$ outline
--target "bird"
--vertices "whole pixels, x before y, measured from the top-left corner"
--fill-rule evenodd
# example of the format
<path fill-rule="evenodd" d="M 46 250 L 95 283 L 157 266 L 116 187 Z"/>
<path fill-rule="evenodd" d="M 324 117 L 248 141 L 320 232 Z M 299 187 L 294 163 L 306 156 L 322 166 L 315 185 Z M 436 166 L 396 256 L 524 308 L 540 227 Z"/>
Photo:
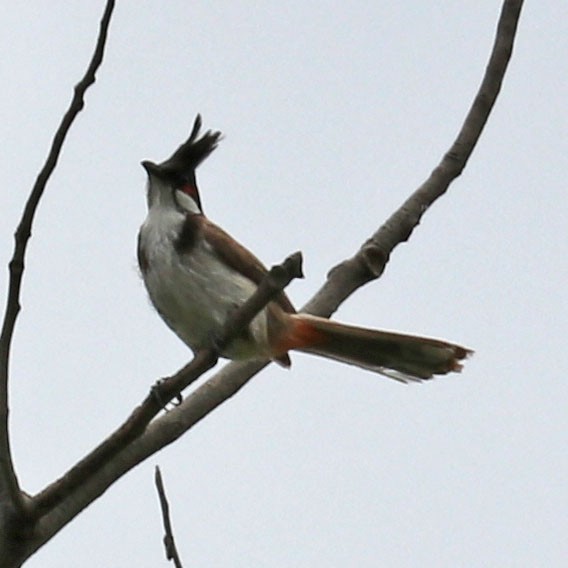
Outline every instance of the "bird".
<path fill-rule="evenodd" d="M 222 137 L 221 132 L 208 130 L 201 135 L 202 119 L 198 113 L 189 137 L 167 160 L 158 164 L 148 160 L 140 162 L 147 174 L 147 215 L 139 231 L 137 253 L 139 269 L 151 302 L 168 327 L 195 353 L 211 344 L 221 331 L 228 317 L 252 295 L 268 270 L 257 257 L 204 214 L 196 179 L 196 169 L 217 147 Z M 297 312 L 287 295 L 281 291 L 219 354 L 226 358 L 236 360 L 260 359 L 274 361 L 285 367 L 291 366 L 289 351 L 294 350 L 324 357 L 363 368 L 402 382 L 419 382 L 462 369 L 462 361 L 474 352 L 469 349 L 444 340 L 348 325 L 330 319 Z"/>

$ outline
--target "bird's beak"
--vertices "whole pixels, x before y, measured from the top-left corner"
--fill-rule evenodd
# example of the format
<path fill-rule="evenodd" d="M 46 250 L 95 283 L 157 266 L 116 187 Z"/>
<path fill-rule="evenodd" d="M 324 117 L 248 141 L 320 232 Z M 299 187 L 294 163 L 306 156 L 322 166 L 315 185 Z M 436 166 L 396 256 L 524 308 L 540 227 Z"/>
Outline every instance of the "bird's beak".
<path fill-rule="evenodd" d="M 164 176 L 164 172 L 160 166 L 150 161 L 145 160 L 141 162 L 142 167 L 145 169 L 149 176 L 152 175 L 160 178 Z"/>

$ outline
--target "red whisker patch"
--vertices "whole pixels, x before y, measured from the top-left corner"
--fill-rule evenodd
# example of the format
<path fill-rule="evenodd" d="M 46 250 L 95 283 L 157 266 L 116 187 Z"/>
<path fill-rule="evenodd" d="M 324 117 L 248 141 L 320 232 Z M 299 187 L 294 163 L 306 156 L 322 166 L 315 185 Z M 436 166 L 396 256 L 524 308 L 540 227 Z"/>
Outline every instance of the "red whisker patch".
<path fill-rule="evenodd" d="M 198 193 L 196 185 L 191 183 L 187 183 L 185 184 L 179 188 L 179 190 L 195 199 L 197 199 L 198 195 Z"/>

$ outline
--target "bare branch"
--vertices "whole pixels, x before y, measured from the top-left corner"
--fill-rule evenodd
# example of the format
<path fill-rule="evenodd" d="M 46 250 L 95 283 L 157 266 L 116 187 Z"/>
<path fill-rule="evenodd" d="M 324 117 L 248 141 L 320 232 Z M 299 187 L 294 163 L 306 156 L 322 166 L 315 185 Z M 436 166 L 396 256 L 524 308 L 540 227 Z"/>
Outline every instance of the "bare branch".
<path fill-rule="evenodd" d="M 4 487 L 14 508 L 20 517 L 25 516 L 25 503 L 20 490 L 11 455 L 9 439 L 8 416 L 8 389 L 10 348 L 16 321 L 20 308 L 20 291 L 24 272 L 26 247 L 30 238 L 34 216 L 48 181 L 56 165 L 68 132 L 76 117 L 84 106 L 84 96 L 87 90 L 96 81 L 96 73 L 102 63 L 108 32 L 115 1 L 108 0 L 101 21 L 96 46 L 89 65 L 83 78 L 75 87 L 71 103 L 56 132 L 46 161 L 35 182 L 25 207 L 18 227 L 15 234 L 15 246 L 13 256 L 9 264 L 10 278 L 5 315 L 0 340 L 0 488 Z"/>
<path fill-rule="evenodd" d="M 58 487 L 59 482 L 56 482 L 34 498 L 36 506 L 45 504 L 53 506 L 39 519 L 34 528 L 34 537 L 29 555 L 38 549 L 85 508 L 106 491 L 119 478 L 148 457 L 177 439 L 196 423 L 237 392 L 258 372 L 268 364 L 267 362 L 251 361 L 249 362 L 232 362 L 226 365 L 210 379 L 194 391 L 178 406 L 154 420 L 148 425 L 144 433 L 126 447 L 93 475 L 72 486 L 67 482 Z M 64 486 L 69 489 L 68 493 L 59 490 Z M 50 497 L 53 490 L 56 501 Z"/>
<path fill-rule="evenodd" d="M 158 493 L 162 515 L 165 534 L 163 540 L 167 559 L 173 561 L 176 568 L 183 568 L 176 546 L 173 534 L 169 512 L 169 505 L 165 491 L 160 470 L 158 466 L 155 467 L 155 482 Z"/>
<path fill-rule="evenodd" d="M 174 375 L 161 381 L 153 387 L 144 401 L 135 409 L 126 422 L 60 479 L 46 488 L 32 500 L 36 516 L 40 516 L 63 500 L 74 490 L 103 467 L 115 456 L 142 434 L 150 422 L 164 407 L 167 403 L 177 396 L 188 386 L 216 364 L 219 351 L 226 345 L 279 293 L 294 279 L 302 276 L 301 266 L 302 262 L 301 254 L 297 252 L 290 256 L 280 265 L 273 266 L 252 296 L 237 310 L 228 319 L 221 334 L 215 341 L 216 345 L 199 351 L 189 363 Z"/>
<path fill-rule="evenodd" d="M 302 308 L 306 312 L 328 317 L 359 287 L 381 276 L 393 250 L 398 244 L 407 241 L 424 214 L 433 203 L 446 192 L 451 182 L 461 174 L 478 141 L 499 93 L 506 70 L 511 57 L 523 0 L 506 0 L 503 5 L 492 52 L 481 85 L 459 133 L 455 141 L 430 176 L 374 234 L 365 242 L 355 256 L 339 264 L 329 272 L 327 281 L 314 297 Z"/>
<path fill-rule="evenodd" d="M 518 20 L 522 5 L 522 0 L 505 0 L 501 15 L 494 47 L 481 87 L 457 139 L 429 178 L 361 248 L 357 254 L 331 271 L 325 284 L 304 309 L 312 313 L 328 315 L 358 287 L 381 275 L 392 251 L 398 244 L 407 240 L 428 207 L 448 189 L 449 185 L 463 170 L 483 129 L 496 98 L 511 55 Z M 33 548 L 37 549 L 124 474 L 149 456 L 173 441 L 244 386 L 267 362 L 230 363 L 193 392 L 178 407 L 147 424 L 142 433 L 137 433 L 129 444 L 125 438 L 101 459 L 96 454 L 112 437 L 76 466 L 62 479 L 46 489 L 32 500 L 39 514 L 46 513 L 37 523 Z M 188 384 L 194 379 L 180 378 L 187 370 L 187 366 L 165 384 L 172 385 L 177 377 L 181 384 Z M 166 386 L 166 398 L 171 393 Z"/>

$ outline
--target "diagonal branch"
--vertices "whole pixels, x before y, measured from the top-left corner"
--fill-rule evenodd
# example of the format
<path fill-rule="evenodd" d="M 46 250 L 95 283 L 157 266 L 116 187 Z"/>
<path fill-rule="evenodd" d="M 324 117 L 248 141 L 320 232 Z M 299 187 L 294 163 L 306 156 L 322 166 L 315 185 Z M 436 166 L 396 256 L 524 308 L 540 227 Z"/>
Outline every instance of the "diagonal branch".
<path fill-rule="evenodd" d="M 40 516 L 55 506 L 104 466 L 144 432 L 150 422 L 164 407 L 170 401 L 217 363 L 219 352 L 238 335 L 265 306 L 295 278 L 302 277 L 302 253 L 296 252 L 287 258 L 282 264 L 273 266 L 250 298 L 237 310 L 228 319 L 220 336 L 215 339 L 215 345 L 199 351 L 189 363 L 174 375 L 157 383 L 142 403 L 118 429 L 60 479 L 46 488 L 34 498 L 32 504 L 36 516 Z"/>
<path fill-rule="evenodd" d="M 325 284 L 304 308 L 306 312 L 329 317 L 356 289 L 381 276 L 394 248 L 408 239 L 429 207 L 448 190 L 450 183 L 462 173 L 481 135 L 499 93 L 512 52 L 523 0 L 504 0 L 492 52 L 481 84 L 456 140 L 427 179 L 377 231 L 366 241 L 355 255 L 336 266 L 329 273 Z"/>
<path fill-rule="evenodd" d="M 8 389 L 10 349 L 15 325 L 20 309 L 20 291 L 24 272 L 26 247 L 31 236 L 32 225 L 37 208 L 51 174 L 55 168 L 68 132 L 76 117 L 84 106 L 84 96 L 87 90 L 96 81 L 96 73 L 102 62 L 111 18 L 114 7 L 114 0 L 108 0 L 100 24 L 100 28 L 95 49 L 85 75 L 75 87 L 71 102 L 56 132 L 46 161 L 38 175 L 27 202 L 20 222 L 15 234 L 15 246 L 13 256 L 9 264 L 10 278 L 5 315 L 0 340 L 0 488 L 4 487 L 14 507 L 21 517 L 24 513 L 24 504 L 15 472 L 10 449 L 8 425 Z"/>

